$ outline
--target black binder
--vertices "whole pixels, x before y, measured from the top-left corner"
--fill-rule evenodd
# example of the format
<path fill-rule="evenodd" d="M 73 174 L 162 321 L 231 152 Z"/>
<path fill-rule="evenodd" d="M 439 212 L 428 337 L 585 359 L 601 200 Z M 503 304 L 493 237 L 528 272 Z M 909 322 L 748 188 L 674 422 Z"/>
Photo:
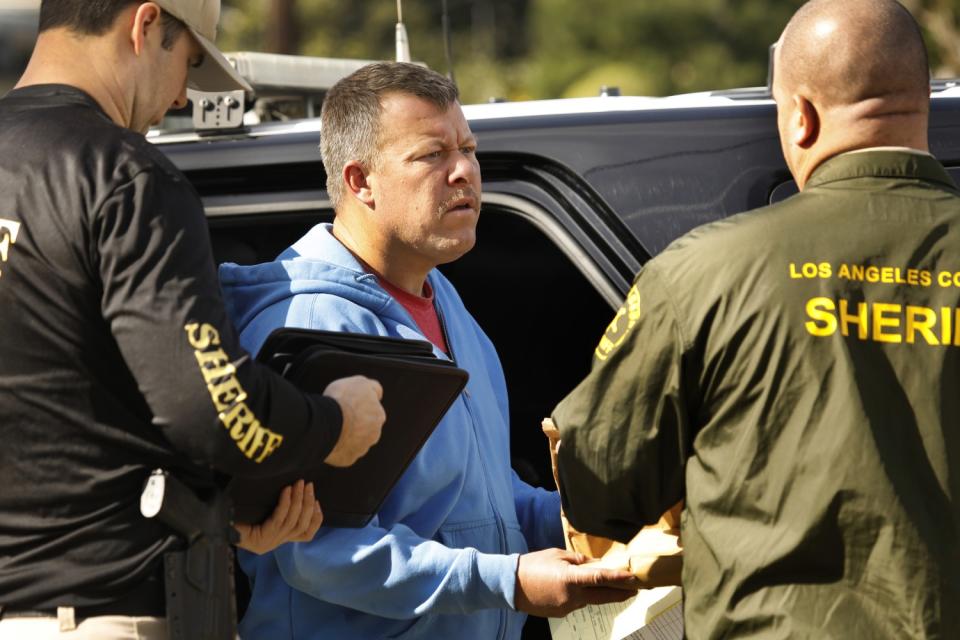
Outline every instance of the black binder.
<path fill-rule="evenodd" d="M 280 327 L 268 336 L 257 357 L 305 391 L 320 393 L 335 379 L 360 374 L 378 380 L 382 386 L 386 419 L 380 441 L 351 467 L 339 468 L 327 465 L 318 460 L 315 466 L 267 478 L 233 478 L 228 489 L 233 502 L 235 521 L 252 523 L 261 522 L 271 514 L 284 487 L 301 478 L 312 482 L 324 516 L 323 526 L 364 527 L 378 510 L 389 492 L 466 384 L 469 374 L 450 361 L 436 358 L 428 342 L 361 334 Z"/>

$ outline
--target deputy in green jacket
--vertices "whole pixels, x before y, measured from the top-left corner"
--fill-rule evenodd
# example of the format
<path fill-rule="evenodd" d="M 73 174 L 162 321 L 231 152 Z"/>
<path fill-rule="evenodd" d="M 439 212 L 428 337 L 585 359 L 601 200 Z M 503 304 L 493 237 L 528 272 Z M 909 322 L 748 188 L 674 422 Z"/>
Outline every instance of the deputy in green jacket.
<path fill-rule="evenodd" d="M 929 94 L 927 57 L 917 24 L 894 0 L 815 0 L 797 11 L 778 43 L 773 87 L 784 157 L 802 192 L 784 202 L 695 230 L 646 264 L 596 350 L 593 372 L 553 412 L 561 434 L 559 467 L 565 510 L 576 528 L 625 541 L 679 500 L 686 499 L 682 521 L 686 633 L 689 638 L 960 638 L 960 193 L 941 165 L 926 152 Z"/>

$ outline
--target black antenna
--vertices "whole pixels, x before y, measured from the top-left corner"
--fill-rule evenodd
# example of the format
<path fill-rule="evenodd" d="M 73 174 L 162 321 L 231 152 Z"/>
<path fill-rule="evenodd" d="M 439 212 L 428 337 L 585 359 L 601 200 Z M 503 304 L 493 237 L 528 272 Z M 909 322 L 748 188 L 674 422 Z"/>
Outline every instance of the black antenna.
<path fill-rule="evenodd" d="M 447 67 L 447 77 L 456 85 L 452 56 L 449 18 L 447 4 L 447 0 L 442 0 L 442 25 L 444 49 Z"/>

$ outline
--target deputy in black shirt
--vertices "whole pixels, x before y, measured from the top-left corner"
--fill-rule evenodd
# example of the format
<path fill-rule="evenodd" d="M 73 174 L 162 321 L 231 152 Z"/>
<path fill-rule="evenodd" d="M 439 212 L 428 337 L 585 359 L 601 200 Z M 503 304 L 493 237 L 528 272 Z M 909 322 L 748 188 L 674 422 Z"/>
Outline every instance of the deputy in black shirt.
<path fill-rule="evenodd" d="M 318 460 L 349 466 L 377 441 L 384 418 L 376 382 L 360 377 L 335 381 L 323 396 L 306 396 L 255 362 L 241 349 L 224 310 L 201 203 L 187 180 L 142 134 L 171 107 L 184 107 L 188 73 L 200 89 L 221 90 L 243 85 L 213 46 L 220 1 L 43 0 L 37 46 L 22 80 L 0 103 L 0 608 L 0 628 L 23 612 L 55 613 L 58 607 L 72 607 L 77 618 L 109 614 L 162 616 L 163 590 L 158 578 L 161 555 L 177 542 L 168 527 L 140 516 L 137 499 L 151 469 L 163 467 L 197 490 L 215 485 L 218 472 L 249 476 L 275 474 Z"/>

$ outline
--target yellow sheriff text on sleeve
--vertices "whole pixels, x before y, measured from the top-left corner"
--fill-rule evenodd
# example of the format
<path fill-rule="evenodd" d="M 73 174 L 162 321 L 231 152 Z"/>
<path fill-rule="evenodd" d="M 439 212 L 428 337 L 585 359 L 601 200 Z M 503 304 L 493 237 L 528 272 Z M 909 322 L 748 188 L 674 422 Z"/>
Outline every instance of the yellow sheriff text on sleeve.
<path fill-rule="evenodd" d="M 220 346 L 219 332 L 211 324 L 194 324 L 184 326 L 190 346 L 194 348 L 196 359 L 221 422 L 242 453 L 248 458 L 258 463 L 262 462 L 282 444 L 283 436 L 275 433 L 264 427 L 245 402 L 247 395 L 236 376 L 236 369 Z"/>
<path fill-rule="evenodd" d="M 897 344 L 924 344 L 934 346 L 960 346 L 960 309 L 949 307 L 933 308 L 895 303 L 851 301 L 842 298 L 814 297 L 807 301 L 805 307 L 807 319 L 805 326 L 808 333 L 817 337 L 830 337 L 838 332 L 844 336 L 851 336 L 860 340 Z"/>
<path fill-rule="evenodd" d="M 7 262 L 9 257 L 9 252 L 11 245 L 15 244 L 17 240 L 21 224 L 11 220 L 0 218 L 0 265 Z M 2 277 L 2 268 L 0 268 L 0 277 Z"/>

